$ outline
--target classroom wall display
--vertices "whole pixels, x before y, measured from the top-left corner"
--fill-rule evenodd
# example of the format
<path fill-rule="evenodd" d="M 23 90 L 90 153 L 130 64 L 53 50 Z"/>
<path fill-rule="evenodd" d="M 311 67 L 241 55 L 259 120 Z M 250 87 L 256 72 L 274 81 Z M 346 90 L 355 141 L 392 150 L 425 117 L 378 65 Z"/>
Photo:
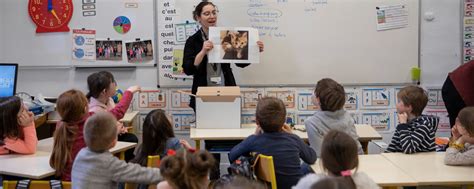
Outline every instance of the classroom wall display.
<path fill-rule="evenodd" d="M 368 109 L 372 109 L 389 108 L 391 105 L 391 90 L 388 89 L 390 88 L 380 87 L 365 87 L 361 89 L 362 97 L 362 108 Z"/>
<path fill-rule="evenodd" d="M 298 114 L 297 112 L 296 119 L 296 124 L 300 125 L 304 125 L 305 120 L 312 116 L 315 113 L 313 112 L 299 112 Z"/>
<path fill-rule="evenodd" d="M 139 110 L 143 110 L 143 109 L 147 110 L 160 108 L 162 109 L 167 107 L 167 100 L 168 98 L 167 91 L 161 90 L 145 90 L 141 89 L 143 90 L 139 92 L 138 97 L 138 106 L 137 106 Z"/>
<path fill-rule="evenodd" d="M 347 110 L 357 110 L 358 108 L 359 98 L 360 94 L 360 90 L 359 90 L 356 88 L 347 88 L 345 89 L 346 97 L 346 101 L 344 107 Z"/>
<path fill-rule="evenodd" d="M 361 113 L 361 123 L 364 124 L 368 124 L 372 126 L 376 130 L 380 132 L 389 132 L 391 128 L 392 123 L 391 119 L 392 119 L 391 113 L 387 111 L 364 111 L 362 112 Z"/>
<path fill-rule="evenodd" d="M 143 41 L 138 41 L 128 42 L 125 44 L 126 48 L 127 59 L 129 63 L 145 63 L 150 61 L 153 60 L 153 48 L 152 41 L 150 40 L 145 40 Z"/>
<path fill-rule="evenodd" d="M 241 88 L 242 109 L 249 110 L 255 110 L 259 99 L 261 99 L 263 96 L 264 98 L 265 93 L 263 88 Z"/>
<path fill-rule="evenodd" d="M 88 61 L 92 61 L 96 60 L 96 40 L 95 36 L 96 32 L 95 30 L 89 30 L 75 29 L 73 30 L 72 39 L 73 46 L 72 55 L 73 59 L 80 60 Z"/>
<path fill-rule="evenodd" d="M 242 111 L 241 119 L 241 123 L 244 124 L 255 124 L 256 122 L 256 120 L 255 111 Z"/>
<path fill-rule="evenodd" d="M 442 96 L 442 92 L 440 87 L 427 87 L 428 102 L 427 106 L 442 108 L 445 108 L 445 105 Z"/>
<path fill-rule="evenodd" d="M 10 27 L 2 27 L 5 36 L 9 36 L 2 41 L 2 44 L 14 44 L 15 48 L 8 47 L 2 49 L 6 50 L 2 59 L 12 62 L 17 62 L 21 66 L 54 68 L 59 67 L 63 68 L 80 67 L 130 67 L 125 57 L 118 61 L 112 60 L 90 61 L 86 61 L 74 58 L 75 54 L 70 53 L 74 50 L 72 41 L 73 37 L 73 32 L 66 32 L 43 34 L 36 34 L 35 31 L 34 23 L 29 21 L 27 10 L 28 5 L 28 1 L 2 1 L 0 6 L 2 6 L 1 17 L 8 17 L 10 22 L 15 24 L 8 24 Z M 155 26 L 154 17 L 154 5 L 153 0 L 140 0 L 134 1 L 138 6 L 135 8 L 130 8 L 125 6 L 126 1 L 93 1 L 86 1 L 84 4 L 83 0 L 71 0 L 75 8 L 79 7 L 78 11 L 73 11 L 69 27 L 76 29 L 95 30 L 97 39 L 109 39 L 124 41 L 133 41 L 137 38 L 155 40 L 154 30 Z M 126 16 L 133 24 L 133 28 L 125 34 L 121 34 L 116 32 L 113 27 L 113 22 L 115 18 L 120 16 Z M 152 66 L 156 62 L 151 61 L 139 66 Z M 123 43 L 122 45 L 122 49 L 126 49 Z M 87 16 L 92 13 L 96 16 Z M 88 10 L 81 10 L 86 7 Z M 88 15 L 83 17 L 83 13 Z"/>
<path fill-rule="evenodd" d="M 474 2 L 471 0 L 464 0 L 463 13 L 463 45 L 463 62 L 465 63 L 474 60 Z"/>
<path fill-rule="evenodd" d="M 251 27 L 259 30 L 260 40 L 264 42 L 266 48 L 264 52 L 260 54 L 260 64 L 254 64 L 242 69 L 233 69 L 238 84 L 248 86 L 269 86 L 277 84 L 286 86 L 297 85 L 313 85 L 314 81 L 307 78 L 317 78 L 330 77 L 344 84 L 395 84 L 411 82 L 410 69 L 418 66 L 419 50 L 419 1 L 401 0 L 382 0 L 354 1 L 341 0 L 281 1 L 267 0 L 245 1 L 224 0 L 214 2 L 219 9 L 217 27 Z M 158 16 L 157 23 L 158 35 L 164 47 L 171 47 L 176 44 L 176 32 L 173 27 L 179 24 L 194 22 L 191 14 L 197 2 L 193 0 L 164 0 L 157 3 Z M 387 9 L 391 7 L 402 7 L 404 23 L 400 28 L 390 27 L 386 30 L 377 31 L 377 7 Z M 191 81 L 185 81 L 172 77 L 171 69 L 167 68 L 169 75 L 159 74 L 159 86 L 191 85 Z M 172 62 L 160 62 L 159 64 L 168 65 Z M 274 77 L 279 74 L 283 77 Z"/>
<path fill-rule="evenodd" d="M 313 111 L 320 110 L 320 106 L 313 103 L 313 99 L 315 96 L 313 98 L 314 91 L 314 89 L 310 88 L 301 88 L 297 90 L 297 99 L 298 97 L 297 105 L 297 109 L 300 111 Z"/>
<path fill-rule="evenodd" d="M 174 130 L 181 131 L 185 131 L 190 129 L 191 128 L 191 124 L 195 119 L 195 117 L 193 111 L 172 111 L 171 114 L 173 121 Z"/>
<path fill-rule="evenodd" d="M 100 61 L 100 60 L 121 61 L 122 59 L 123 49 L 123 45 L 121 40 L 96 40 L 96 60 Z"/>
<path fill-rule="evenodd" d="M 186 94 L 191 94 L 191 89 L 186 88 L 183 88 L 179 89 L 169 89 L 171 99 L 170 104 L 170 106 L 169 106 L 171 110 L 191 110 L 193 109 L 189 107 L 190 97 L 190 96 Z"/>
<path fill-rule="evenodd" d="M 296 93 L 295 88 L 266 88 L 265 91 L 265 95 L 271 97 L 275 97 L 283 101 L 285 105 L 286 108 L 289 109 L 295 108 L 295 95 Z"/>

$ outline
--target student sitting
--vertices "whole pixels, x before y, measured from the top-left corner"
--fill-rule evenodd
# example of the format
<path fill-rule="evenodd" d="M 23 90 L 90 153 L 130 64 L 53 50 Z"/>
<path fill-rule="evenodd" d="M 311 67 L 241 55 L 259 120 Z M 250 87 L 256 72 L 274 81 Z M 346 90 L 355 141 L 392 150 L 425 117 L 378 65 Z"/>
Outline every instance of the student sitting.
<path fill-rule="evenodd" d="M 157 183 L 162 179 L 158 168 L 146 168 L 136 164 L 130 163 L 120 160 L 109 152 L 108 150 L 114 147 L 117 142 L 117 135 L 116 118 L 111 114 L 107 112 L 99 112 L 89 118 L 86 122 L 84 128 L 84 140 L 87 146 L 80 151 L 74 161 L 72 172 L 72 185 L 74 189 L 92 188 L 99 189 L 105 189 L 118 188 L 118 182 L 128 182 L 149 184 L 153 183 Z"/>
<path fill-rule="evenodd" d="M 161 160 L 164 158 L 169 150 L 178 150 L 182 148 L 190 149 L 194 150 L 186 140 L 180 140 L 176 138 L 174 133 L 172 124 L 169 118 L 166 114 L 164 110 L 159 109 L 155 109 L 148 113 L 145 118 L 143 123 L 142 142 L 138 149 L 136 156 L 129 162 L 137 163 L 145 167 L 147 166 L 147 157 L 151 155 L 159 155 Z M 137 188 L 148 188 L 148 186 L 141 185 Z"/>
<path fill-rule="evenodd" d="M 116 105 L 111 97 L 115 95 L 117 85 L 113 75 L 107 71 L 101 71 L 92 74 L 88 76 L 87 81 L 89 92 L 87 93 L 87 97 L 89 101 L 89 112 L 110 111 L 115 111 L 114 114 L 119 119 L 123 118 L 126 111 L 120 111 L 123 109 L 127 110 L 131 102 L 133 97 L 133 93 L 139 92 L 142 89 L 138 86 L 132 86 L 127 89 L 124 94 L 122 98 L 117 106 L 124 106 L 115 110 Z M 117 122 L 117 126 L 120 130 L 118 137 L 118 141 L 131 142 L 138 143 L 138 139 L 135 135 L 131 133 L 127 133 L 127 129 L 123 125 L 121 122 Z M 127 161 L 131 160 L 134 156 L 134 148 L 133 148 L 126 151 L 125 156 L 125 160 Z"/>
<path fill-rule="evenodd" d="M 0 98 L 0 155 L 3 154 L 15 153 L 24 154 L 32 154 L 36 152 L 36 147 L 38 140 L 36 134 L 36 130 L 34 120 L 34 116 L 32 112 L 28 111 L 27 107 L 23 105 L 19 97 L 15 96 L 7 97 Z"/>
<path fill-rule="evenodd" d="M 436 147 L 435 140 L 435 136 L 437 129 L 439 118 L 435 116 L 422 115 L 423 109 L 427 106 L 428 98 L 425 92 L 422 88 L 415 86 L 408 86 L 401 89 L 397 95 L 398 101 L 396 105 L 399 123 L 397 126 L 391 142 L 387 149 L 388 152 L 402 152 L 408 154 L 419 152 L 435 151 Z"/>
<path fill-rule="evenodd" d="M 313 149 L 306 145 L 302 139 L 291 133 L 289 126 L 285 125 L 286 111 L 285 106 L 281 100 L 273 97 L 265 97 L 258 101 L 256 112 L 256 120 L 257 126 L 255 134 L 250 136 L 236 146 L 230 151 L 229 158 L 231 162 L 235 161 L 240 156 L 244 155 L 249 155 L 250 152 L 254 152 L 273 157 L 274 165 L 276 174 L 277 186 L 280 189 L 287 189 L 296 184 L 303 175 L 300 164 L 300 158 L 302 158 L 305 163 L 312 164 L 316 161 L 316 154 Z"/>
<path fill-rule="evenodd" d="M 343 87 L 335 81 L 329 78 L 319 80 L 315 88 L 314 93 L 312 98 L 313 104 L 320 106 L 321 110 L 316 112 L 313 116 L 305 120 L 304 124 L 308 133 L 308 140 L 311 147 L 317 154 L 319 158 L 321 155 L 321 145 L 324 137 L 330 130 L 335 129 L 340 130 L 345 132 L 353 138 L 357 145 L 358 153 L 363 154 L 362 146 L 358 140 L 358 136 L 355 128 L 354 121 L 350 114 L 343 109 L 345 102 L 345 97 L 346 95 Z"/>
<path fill-rule="evenodd" d="M 445 164 L 450 165 L 474 165 L 474 107 L 467 107 L 462 109 L 459 113 L 454 125 L 452 129 L 452 136 L 450 145 L 446 152 L 445 160 Z"/>
<path fill-rule="evenodd" d="M 164 110 L 159 109 L 155 109 L 148 113 L 145 118 L 143 124 L 143 131 L 142 142 L 138 149 L 137 156 L 130 162 L 141 164 L 139 165 L 146 166 L 147 164 L 147 157 L 151 155 L 160 155 L 160 158 L 164 158 L 166 155 L 168 150 L 172 149 L 176 151 L 184 147 L 187 149 L 192 149 L 189 143 L 185 140 L 180 140 L 177 138 L 175 136 L 171 122 L 166 114 Z"/>
<path fill-rule="evenodd" d="M 50 166 L 56 170 L 56 176 L 61 176 L 61 180 L 67 181 L 71 180 L 70 174 L 74 160 L 77 154 L 82 148 L 86 146 L 83 136 L 83 130 L 84 124 L 88 117 L 95 113 L 88 111 L 88 101 L 85 95 L 80 91 L 72 89 L 61 94 L 57 101 L 57 111 L 61 117 L 61 121 L 57 125 L 54 135 L 54 142 L 53 151 L 50 160 Z M 128 106 L 118 105 L 110 111 L 116 118 L 123 116 L 124 112 L 126 112 Z"/>
<path fill-rule="evenodd" d="M 170 150 L 168 156 L 165 157 L 161 163 L 160 166 L 161 173 L 165 179 L 165 181 L 159 183 L 157 187 L 159 189 L 204 189 L 208 188 L 209 184 L 209 174 L 211 169 L 214 165 L 215 160 L 212 155 L 208 152 L 203 150 L 194 152 L 182 149 L 177 152 Z"/>
<path fill-rule="evenodd" d="M 321 150 L 321 159 L 323 168 L 327 171 L 330 177 L 337 177 L 334 181 L 338 182 L 339 187 L 334 188 L 355 189 L 377 189 L 380 187 L 364 173 L 360 172 L 351 173 L 352 170 L 357 170 L 358 164 L 358 151 L 356 143 L 349 135 L 342 131 L 336 130 L 331 130 L 325 135 Z M 296 186 L 292 189 L 309 189 L 314 183 L 323 182 L 327 182 L 322 179 L 327 178 L 327 176 L 318 174 L 309 174 L 300 180 Z M 322 186 L 325 183 L 321 183 Z"/>

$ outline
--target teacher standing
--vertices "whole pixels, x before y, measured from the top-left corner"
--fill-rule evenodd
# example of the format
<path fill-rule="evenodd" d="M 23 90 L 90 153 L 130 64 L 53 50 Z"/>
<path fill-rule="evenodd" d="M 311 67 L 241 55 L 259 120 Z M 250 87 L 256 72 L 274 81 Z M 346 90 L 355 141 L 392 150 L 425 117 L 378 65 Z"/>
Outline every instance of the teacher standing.
<path fill-rule="evenodd" d="M 208 35 L 209 27 L 215 27 L 217 23 L 218 10 L 212 2 L 204 1 L 198 4 L 193 12 L 193 17 L 202 27 L 193 35 L 188 38 L 185 44 L 184 50 L 183 67 L 185 74 L 189 75 L 193 75 L 192 93 L 196 94 L 198 87 L 203 86 L 236 86 L 235 80 L 230 63 L 209 63 L 207 55 L 208 52 L 213 49 L 213 43 L 208 40 Z M 196 112 L 195 102 L 195 98 L 191 97 L 189 106 Z M 264 48 L 263 42 L 259 41 L 257 42 L 260 52 L 262 52 Z M 236 64 L 236 66 L 243 68 L 250 64 Z"/>

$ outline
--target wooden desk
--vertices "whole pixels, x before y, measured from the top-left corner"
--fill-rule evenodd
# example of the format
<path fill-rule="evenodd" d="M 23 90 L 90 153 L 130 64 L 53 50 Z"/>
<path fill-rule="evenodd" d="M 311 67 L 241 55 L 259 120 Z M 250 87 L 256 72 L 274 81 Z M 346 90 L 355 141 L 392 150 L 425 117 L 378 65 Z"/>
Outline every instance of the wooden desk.
<path fill-rule="evenodd" d="M 113 154 L 119 154 L 119 158 L 123 160 L 125 151 L 133 148 L 137 146 L 137 143 L 125 142 L 117 141 L 116 145 L 111 149 L 109 151 Z M 52 152 L 53 146 L 53 137 L 45 139 L 39 141 L 37 147 L 37 151 L 39 151 Z"/>
<path fill-rule="evenodd" d="M 370 155 L 359 155 L 359 167 L 357 171 L 366 173 L 369 177 L 373 179 L 380 187 L 388 188 L 402 186 L 414 186 L 418 183 L 411 177 L 380 154 L 372 154 Z M 316 173 L 325 174 L 323 170 L 322 165 L 319 158 L 315 164 L 311 165 L 311 167 Z"/>
<path fill-rule="evenodd" d="M 118 121 L 122 122 L 128 129 L 128 133 L 129 132 L 133 133 L 134 129 L 134 125 L 133 124 L 135 119 L 139 113 L 139 111 L 133 111 L 131 112 L 127 112 L 121 120 Z"/>
<path fill-rule="evenodd" d="M 37 152 L 32 155 L 20 155 L 16 154 L 0 155 L 0 174 L 7 175 L 30 178 L 31 179 L 41 179 L 50 176 L 54 175 L 55 171 L 49 164 L 49 160 L 52 152 L 53 144 L 53 138 L 47 138 L 38 142 L 37 148 Z M 114 154 L 120 153 L 120 159 L 124 159 L 124 152 L 129 149 L 133 148 L 137 145 L 136 143 L 122 142 L 117 142 L 116 146 L 109 151 Z"/>
<path fill-rule="evenodd" d="M 196 148 L 200 150 L 200 144 L 201 140 L 242 140 L 253 134 L 254 134 L 256 125 L 254 124 L 243 124 L 241 129 L 206 129 L 190 128 L 190 138 L 196 142 Z M 369 141 L 373 140 L 382 139 L 381 135 L 374 130 L 370 125 L 356 125 L 356 131 L 359 136 L 359 140 L 363 145 L 365 151 Z M 298 130 L 293 130 L 293 133 L 297 135 L 304 140 L 308 140 L 307 132 Z M 296 128 L 301 129 L 305 126 L 298 125 L 294 127 Z M 365 149 L 364 147 L 365 143 Z"/>
<path fill-rule="evenodd" d="M 14 154 L 4 155 L 0 155 L 0 175 L 9 175 L 13 176 L 24 177 L 32 179 L 41 179 L 50 176 L 54 175 L 55 171 L 54 169 L 50 167 L 49 162 L 51 152 L 38 151 L 34 154 L 30 155 L 22 155 Z"/>
<path fill-rule="evenodd" d="M 474 184 L 474 166 L 448 166 L 444 164 L 445 152 L 427 152 L 425 153 L 408 154 L 398 153 L 383 153 L 382 156 L 383 156 L 410 176 L 420 185 L 470 185 Z"/>

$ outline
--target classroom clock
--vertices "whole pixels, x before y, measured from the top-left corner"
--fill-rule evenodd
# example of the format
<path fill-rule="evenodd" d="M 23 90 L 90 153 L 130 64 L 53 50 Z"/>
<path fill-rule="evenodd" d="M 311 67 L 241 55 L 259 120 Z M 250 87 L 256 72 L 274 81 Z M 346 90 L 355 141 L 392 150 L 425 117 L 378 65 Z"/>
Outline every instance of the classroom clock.
<path fill-rule="evenodd" d="M 70 30 L 68 24 L 72 17 L 73 13 L 73 5 L 72 0 L 29 0 L 28 7 L 28 11 L 30 16 L 32 20 L 37 26 L 36 33 L 55 32 L 67 32 Z"/>

